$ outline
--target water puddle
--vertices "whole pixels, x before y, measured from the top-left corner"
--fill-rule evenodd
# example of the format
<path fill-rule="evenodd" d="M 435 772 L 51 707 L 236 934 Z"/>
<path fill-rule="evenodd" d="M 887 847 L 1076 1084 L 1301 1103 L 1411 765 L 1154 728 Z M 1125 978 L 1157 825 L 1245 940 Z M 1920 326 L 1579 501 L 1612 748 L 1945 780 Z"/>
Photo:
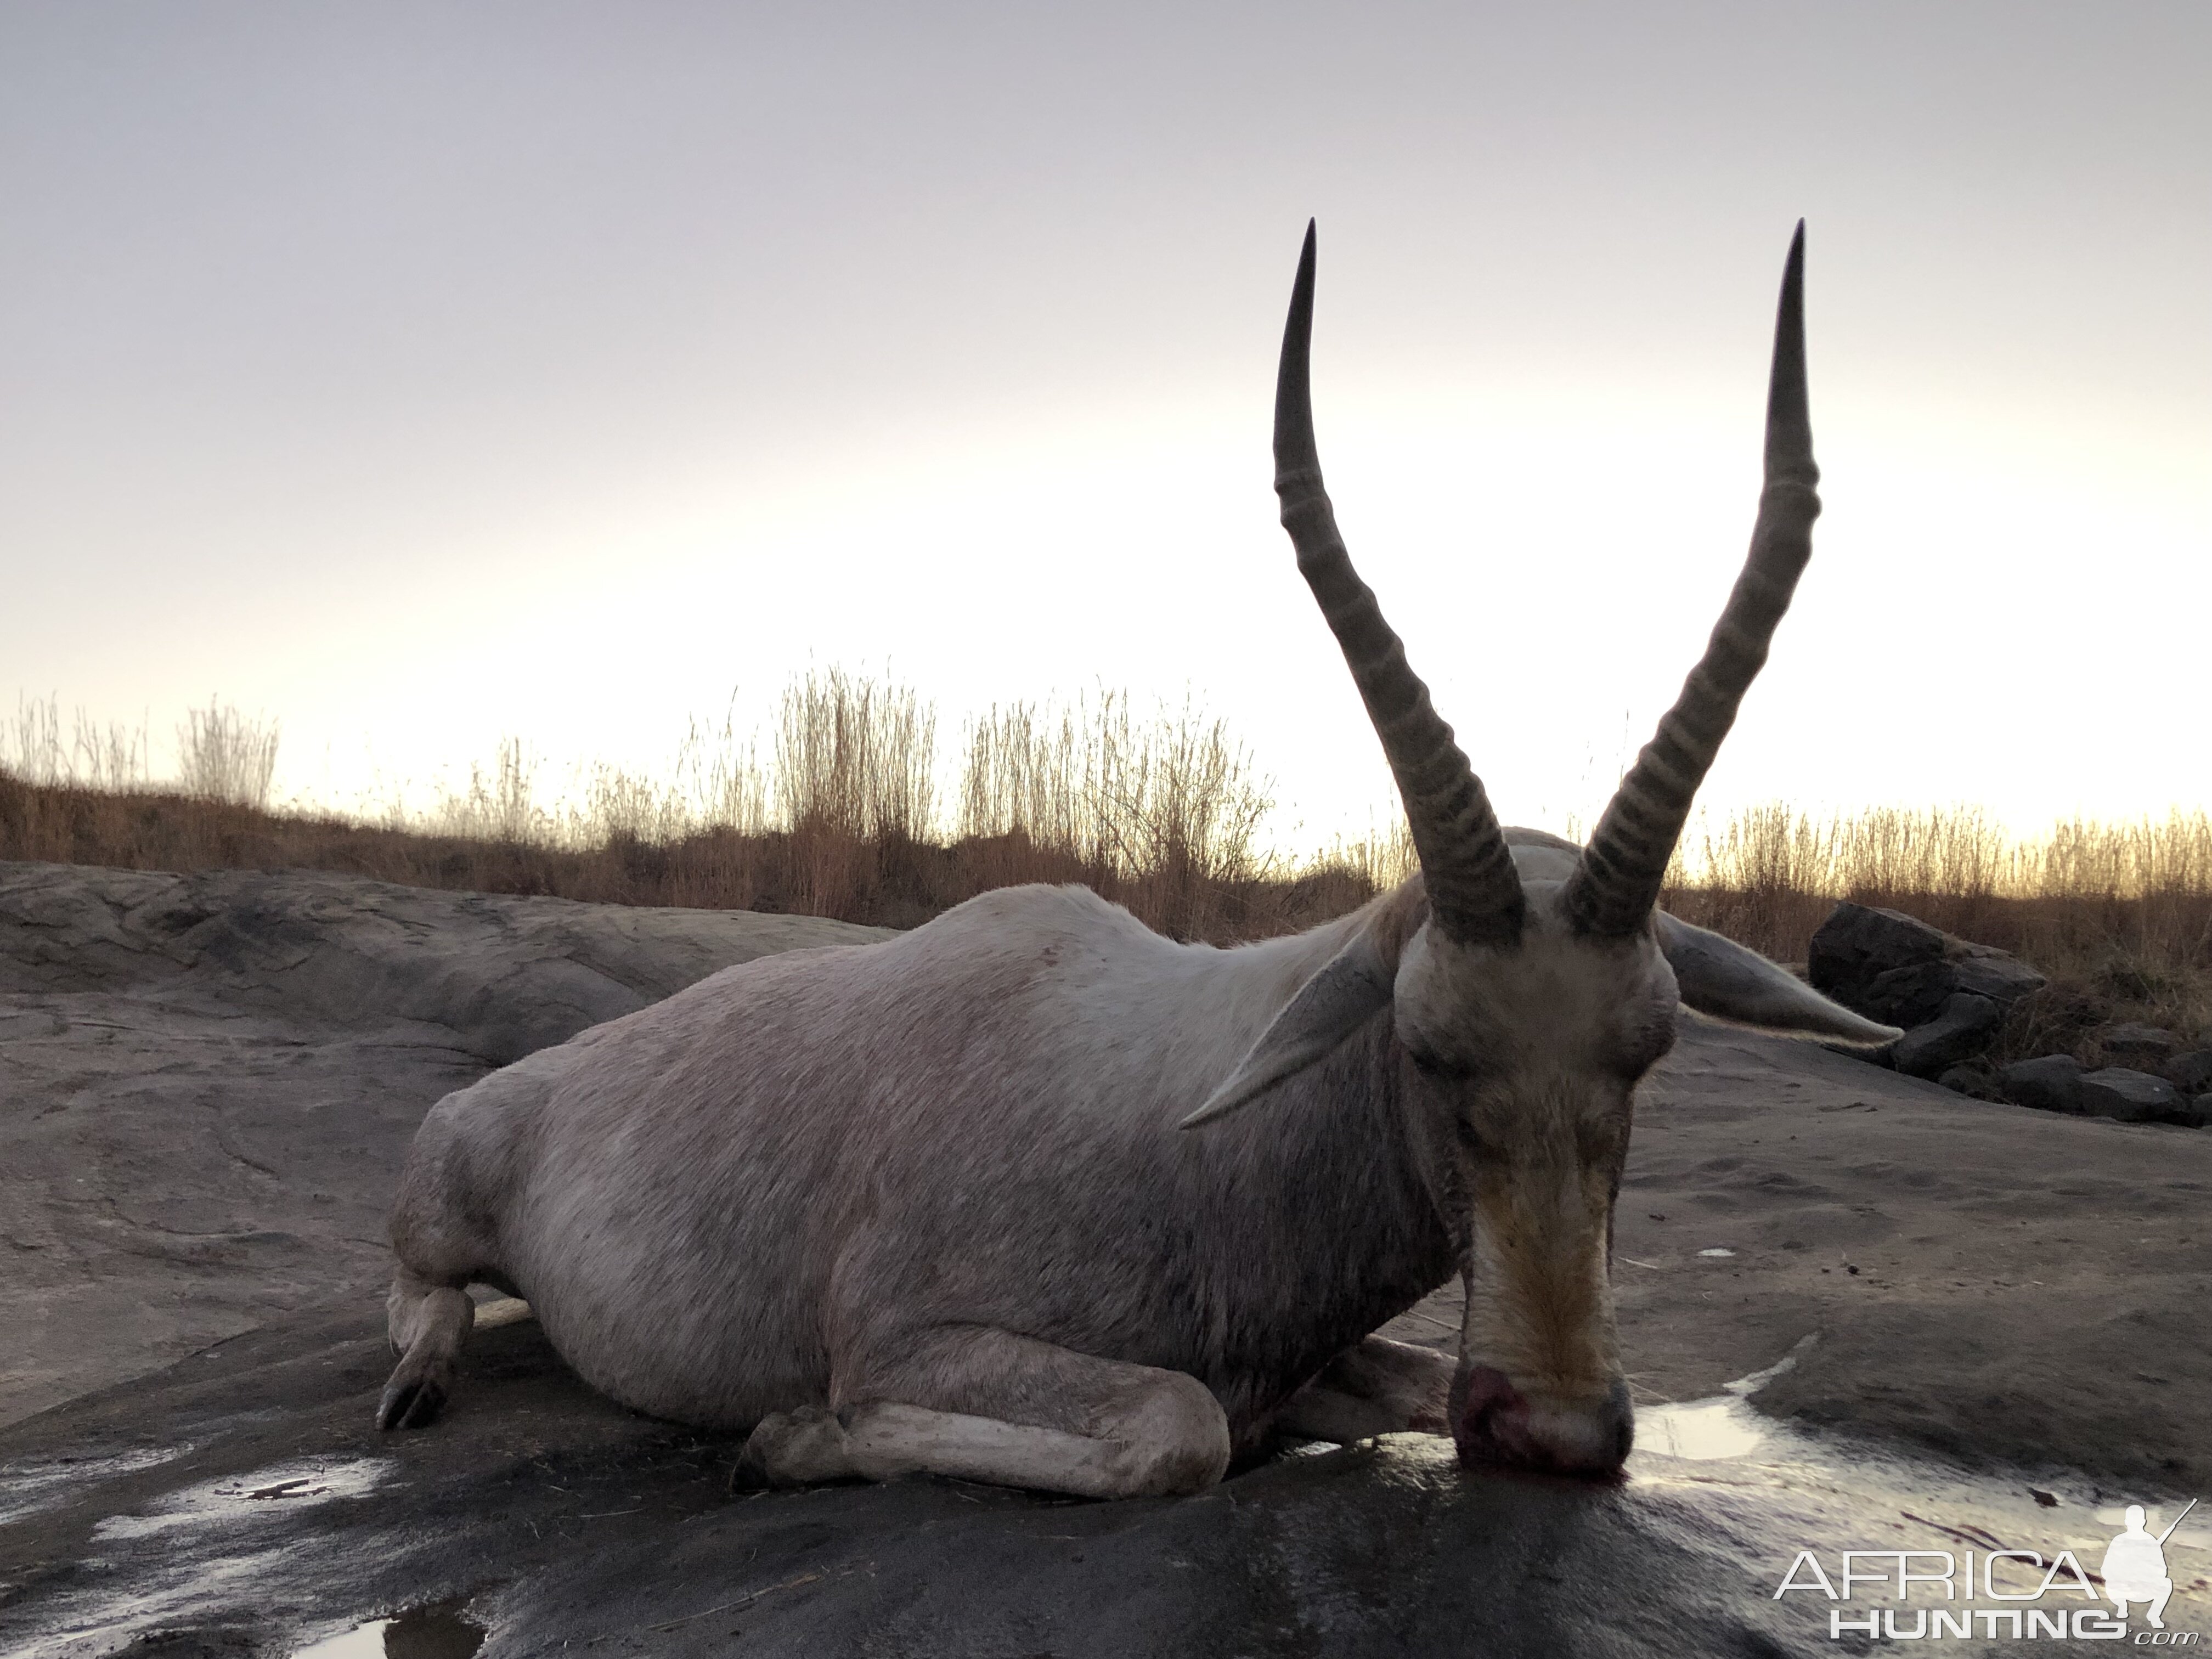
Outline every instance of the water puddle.
<path fill-rule="evenodd" d="M 100 1540 L 136 1539 L 193 1527 L 253 1522 L 340 1498 L 363 1496 L 382 1484 L 398 1467 L 394 1460 L 381 1458 L 301 1459 L 181 1488 L 165 1495 L 141 1513 L 110 1516 L 97 1523 L 92 1536 Z"/>
<path fill-rule="evenodd" d="M 394 1617 L 372 1620 L 309 1647 L 295 1650 L 294 1659 L 471 1659 L 486 1640 L 486 1630 L 461 1614 L 459 1601 L 410 1609 Z"/>
<path fill-rule="evenodd" d="M 1757 1450 L 1767 1437 L 1767 1425 L 1741 1397 L 1723 1397 L 1638 1409 L 1635 1442 L 1638 1449 L 1681 1460 L 1706 1461 L 1743 1457 Z"/>
<path fill-rule="evenodd" d="M 1771 1595 L 1792 1592 L 1815 1624 L 1833 1610 L 1863 1620 L 1872 1608 L 1911 1638 L 1915 1619 L 1994 1616 L 2007 1634 L 2020 1607 L 2099 1620 L 2112 1613 L 2101 1568 L 2121 1529 L 2142 1524 L 2160 1545 L 2173 1594 L 2168 1618 L 2200 1628 L 2212 1595 L 2212 1528 L 2203 1509 L 2148 1503 L 2131 1511 L 2093 1481 L 2051 1477 L 2045 1485 L 1957 1468 L 1895 1448 L 1827 1437 L 1757 1413 L 1749 1401 L 1762 1385 L 1790 1368 L 1814 1340 L 1808 1336 L 1773 1366 L 1728 1384 L 1719 1396 L 1639 1409 L 1630 1473 L 1635 1484 L 1678 1500 L 1735 1536 L 1727 1553 Z M 1844 1571 L 1846 1548 L 1880 1581 L 1834 1601 L 1816 1585 L 1815 1575 Z"/>
<path fill-rule="evenodd" d="M 1764 1385 L 1791 1369 L 1817 1340 L 1816 1334 L 1805 1336 L 1774 1364 L 1723 1385 L 1723 1395 L 1707 1399 L 1638 1408 L 1635 1422 L 1638 1449 L 1678 1459 L 1702 1462 L 1748 1456 L 1767 1441 L 1773 1425 L 1756 1413 L 1747 1402 Z"/>

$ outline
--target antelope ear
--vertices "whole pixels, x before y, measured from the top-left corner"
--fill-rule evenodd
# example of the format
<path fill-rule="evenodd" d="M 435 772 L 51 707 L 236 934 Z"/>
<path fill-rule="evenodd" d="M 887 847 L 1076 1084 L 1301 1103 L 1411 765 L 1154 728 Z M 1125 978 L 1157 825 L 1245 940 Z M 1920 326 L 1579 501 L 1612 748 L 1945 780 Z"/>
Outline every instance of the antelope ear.
<path fill-rule="evenodd" d="M 1230 1076 L 1178 1127 L 1188 1130 L 1219 1117 L 1250 1102 L 1270 1087 L 1323 1058 L 1393 999 L 1394 975 L 1370 931 L 1363 930 L 1308 980 L 1265 1030 Z"/>
<path fill-rule="evenodd" d="M 1836 1004 L 1759 954 L 1716 933 L 1686 923 L 1661 910 L 1655 915 L 1660 948 L 1677 977 L 1680 1002 L 1701 1012 L 1744 1025 L 1775 1031 L 1819 1036 L 1871 1047 L 1893 1041 L 1901 1035 L 1899 1029 L 1868 1020 Z"/>

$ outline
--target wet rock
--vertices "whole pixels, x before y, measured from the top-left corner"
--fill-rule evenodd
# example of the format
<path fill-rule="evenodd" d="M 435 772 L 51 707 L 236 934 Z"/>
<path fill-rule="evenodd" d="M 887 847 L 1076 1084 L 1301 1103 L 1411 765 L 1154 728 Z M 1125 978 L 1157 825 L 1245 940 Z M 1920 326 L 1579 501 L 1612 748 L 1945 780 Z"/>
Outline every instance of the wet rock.
<path fill-rule="evenodd" d="M 1998 1085 L 2004 1098 L 2020 1105 L 2045 1110 L 2077 1115 L 2083 1111 L 2081 1082 L 2086 1068 L 2072 1055 L 2052 1054 L 2021 1061 L 2003 1067 L 1998 1073 Z"/>
<path fill-rule="evenodd" d="M 2152 1074 L 2122 1067 L 2108 1067 L 2084 1073 L 2080 1079 L 2081 1109 L 2087 1115 L 2112 1117 L 2125 1123 L 2163 1120 L 2179 1112 L 2184 1102 L 2175 1086 Z"/>
<path fill-rule="evenodd" d="M 491 1628 L 489 1651 L 516 1654 L 648 1653 L 663 1659 L 742 1654 L 799 1659 L 950 1659 L 1050 1653 L 1066 1659 L 1393 1659 L 1400 1654 L 1536 1654 L 1584 1659 L 1750 1659 L 1823 1647 L 1826 1611 L 1762 1593 L 1781 1571 L 1765 1539 L 1781 1534 L 1833 1558 L 1898 1499 L 1839 1510 L 1830 1484 L 1817 1522 L 1782 1480 L 1731 1486 L 1724 1527 L 1665 1482 L 1589 1483 L 1464 1472 L 1445 1437 L 1405 1433 L 1268 1462 L 1193 1498 L 1083 1503 L 926 1477 L 729 1499 L 724 1490 L 742 1437 L 696 1431 L 626 1412 L 582 1387 L 531 1322 L 502 1327 L 473 1340 L 465 1360 L 473 1407 L 421 1434 L 379 1436 L 366 1419 L 362 1379 L 386 1364 L 380 1312 L 365 1300 L 255 1333 L 136 1386 L 0 1432 L 0 1467 L 67 1469 L 30 1525 L 0 1528 L 0 1653 L 202 1654 L 234 1649 L 155 1646 L 174 1632 L 240 1632 L 239 1655 L 296 1653 L 314 1635 L 428 1602 L 455 1606 Z M 173 1515 L 185 1489 L 251 1486 L 305 1447 L 378 1473 L 344 1500 L 261 1504 L 219 1525 L 131 1523 Z M 149 1465 L 102 1467 L 84 1453 L 118 1442 L 171 1455 Z M 444 1653 L 395 1620 L 370 1652 Z"/>
<path fill-rule="evenodd" d="M 0 1290 L 0 1653 L 116 1654 L 242 1635 L 256 1655 L 289 1653 L 352 1624 L 455 1599 L 493 1628 L 486 1651 L 901 1656 L 1055 1653 L 1066 1659 L 1486 1652 L 1594 1659 L 1705 1659 L 1833 1650 L 1819 1597 L 1771 1598 L 1790 1550 L 1866 1548 L 1905 1508 L 1963 1521 L 1929 1483 L 1952 1479 L 1917 1455 L 1838 1508 L 1826 1464 L 1811 1500 L 1802 1462 L 1748 1460 L 1711 1485 L 1656 1460 L 1654 1433 L 1620 1486 L 1462 1471 L 1446 1440 L 1404 1436 L 1267 1462 L 1196 1498 L 1082 1504 L 925 1478 L 727 1500 L 739 1439 L 636 1416 L 586 1389 L 529 1322 L 479 1326 L 449 1418 L 421 1434 L 377 1435 L 371 1413 L 385 1375 L 383 1209 L 398 1158 L 428 1103 L 482 1073 L 484 1038 L 586 1016 L 552 1006 L 531 957 L 605 963 L 639 994 L 761 948 L 871 936 L 833 923 L 404 891 L 337 878 L 185 878 L 0 866 L 0 975 L 27 981 L 0 998 L 0 1204 L 15 1253 Z M 1880 1470 L 1899 1446 L 2002 1468 L 2008 1492 L 2056 1456 L 2131 1494 L 2207 1487 L 2212 1422 L 2184 1379 L 2212 1374 L 2194 1244 L 2172 1244 L 2106 1272 L 2093 1241 L 2137 1237 L 2146 1215 L 2192 1215 L 2212 1182 L 2212 1136 L 2112 1133 L 2110 1125 L 1983 1113 L 1799 1042 L 1688 1021 L 1648 1093 L 1623 1192 L 1623 1348 L 1658 1393 L 1740 1349 L 1741 1371 L 1766 1365 L 1815 1326 L 1822 1345 L 1759 1396 L 1765 1416 L 1832 1428 Z M 1726 1301 L 1686 1297 L 1656 1236 L 1728 1212 L 1808 1249 L 1741 1252 Z M 2002 1249 L 2016 1283 L 1954 1297 L 1951 1250 L 1886 1249 L 1923 1237 Z M 420 935 L 434 986 L 343 968 L 380 959 L 379 932 Z M 1448 1289 L 1386 1334 L 1449 1344 L 1461 1316 Z M 2055 1551 L 2015 1510 L 1972 1512 L 2009 1543 Z M 296 1486 L 305 1458 L 360 1479 L 319 1493 Z M 29 1366 L 52 1408 L 5 1421 Z M 2185 1629 L 2212 1623 L 2183 1586 L 2166 1617 Z M 2045 1287 L 2048 1237 L 2057 1231 L 2071 1291 Z M 2112 1364 L 2115 1332 L 2160 1370 Z M 2016 1237 L 1991 1231 L 2004 1212 L 2034 1218 Z M 190 1324 L 223 1295 L 221 1328 Z"/>
<path fill-rule="evenodd" d="M 2212 1091 L 2212 1048 L 2198 1048 L 2172 1055 L 2157 1067 L 2158 1073 L 2185 1095 L 2195 1095 Z"/>
<path fill-rule="evenodd" d="M 1891 1047 L 1891 1059 L 1896 1069 L 1909 1075 L 1931 1078 L 1985 1049 L 2002 1022 L 2003 1010 L 1989 997 L 1956 992 L 1948 998 L 1936 1018 L 1915 1025 Z"/>
<path fill-rule="evenodd" d="M 2121 1063 L 2145 1060 L 2158 1061 L 2165 1060 L 2181 1048 L 2181 1039 L 2172 1031 L 2143 1024 L 2118 1023 L 2102 1027 L 2094 1036 L 2106 1059 Z"/>

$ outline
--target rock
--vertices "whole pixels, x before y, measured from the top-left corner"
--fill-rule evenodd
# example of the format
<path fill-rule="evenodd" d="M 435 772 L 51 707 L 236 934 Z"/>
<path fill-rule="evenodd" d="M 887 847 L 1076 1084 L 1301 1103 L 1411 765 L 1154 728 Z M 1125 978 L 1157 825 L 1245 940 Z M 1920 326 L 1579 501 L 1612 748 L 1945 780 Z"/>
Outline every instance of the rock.
<path fill-rule="evenodd" d="M 1929 1078 L 1987 1048 L 2013 1002 L 2046 983 L 2043 975 L 1996 948 L 1962 939 L 1899 912 L 1847 902 L 1839 903 L 1811 939 L 1807 975 L 1816 988 L 1862 1015 L 1905 1028 L 1905 1036 L 1881 1055 L 1899 1071 Z"/>
<path fill-rule="evenodd" d="M 1966 953 L 1951 958 L 1954 985 L 1960 990 L 1984 995 L 2006 1006 L 2048 983 L 2046 977 L 2008 954 L 1960 940 Z"/>
<path fill-rule="evenodd" d="M 1984 1060 L 1975 1060 L 1951 1066 L 1936 1078 L 1939 1086 L 1986 1102 L 2001 1102 L 2003 1098 L 1996 1075 Z"/>
<path fill-rule="evenodd" d="M 807 917 L 593 905 L 557 899 L 424 890 L 328 873 L 224 871 L 190 875 L 0 861 L 0 1425 L 155 1367 L 321 1297 L 368 1291 L 391 1271 L 385 1223 L 401 1158 L 428 1106 L 505 1060 L 665 996 L 724 967 L 780 950 L 867 942 L 883 931 Z"/>
<path fill-rule="evenodd" d="M 1948 998 L 1938 1018 L 1917 1025 L 1892 1045 L 1892 1061 L 1897 1070 L 1910 1075 L 1931 1078 L 1985 1049 L 2002 1022 L 2003 1010 L 1990 998 L 1959 992 Z"/>
<path fill-rule="evenodd" d="M 2044 1110 L 2076 1115 L 2083 1111 L 2081 1082 L 2086 1068 L 2072 1055 L 2051 1054 L 2018 1062 L 2002 1068 L 1997 1079 L 2003 1097 L 2017 1104 Z"/>
<path fill-rule="evenodd" d="M 2186 1103 L 2175 1121 L 2186 1127 L 2203 1128 L 2212 1127 L 2212 1091 L 2198 1095 Z"/>
<path fill-rule="evenodd" d="M 1838 903 L 1812 938 L 1808 956 L 1808 975 L 1814 988 L 1861 1012 L 1877 1018 L 1862 1005 L 1868 988 L 1882 975 L 1917 963 L 1936 962 L 1944 957 L 1944 933 L 1899 912 L 1846 902 Z"/>
<path fill-rule="evenodd" d="M 1957 990 L 1954 964 L 1940 957 L 1893 969 L 1879 975 L 1866 985 L 1856 1003 L 1846 1004 L 1871 1018 L 1909 1029 L 1939 1018 L 1950 996 Z"/>
<path fill-rule="evenodd" d="M 9 1500 L 35 1510 L 31 1524 L 0 1527 L 0 1652 L 201 1658 L 302 1653 L 337 1630 L 403 1609 L 465 1603 L 468 1624 L 490 1627 L 487 1653 L 648 1653 L 659 1659 L 951 1659 L 1046 1653 L 1068 1659 L 1376 1659 L 1460 1653 L 1686 1659 L 1826 1651 L 1826 1613 L 1766 1594 L 1784 1569 L 1765 1540 L 1780 1536 L 1832 1563 L 1879 1529 L 1913 1488 L 1882 1485 L 1866 1498 L 1824 1480 L 1818 1507 L 1804 1503 L 1801 1476 L 1732 1463 L 1723 1500 L 1680 1474 L 1613 1484 L 1468 1475 L 1443 1437 L 1402 1433 L 1267 1462 L 1194 1498 L 1078 1502 L 929 1477 L 729 1498 L 724 1491 L 743 1437 L 693 1431 L 622 1410 L 577 1382 L 531 1321 L 490 1331 L 469 1345 L 468 1410 L 428 1432 L 378 1436 L 365 1420 L 361 1390 L 387 1365 L 381 1310 L 367 1304 L 295 1316 L 122 1390 L 0 1434 Z M 337 1651 L 428 1656 L 473 1653 L 478 1636 L 431 1637 L 415 1619 L 360 1632 Z M 289 1503 L 240 1501 L 246 1492 L 303 1472 L 331 1480 Z"/>
<path fill-rule="evenodd" d="M 2087 1115 L 2112 1117 L 2125 1123 L 2163 1120 L 2180 1111 L 2184 1099 L 2172 1084 L 2148 1073 L 2121 1067 L 2108 1067 L 2083 1074 L 2080 1080 L 2082 1109 Z"/>
<path fill-rule="evenodd" d="M 2164 1060 L 2182 1047 L 2181 1039 L 2170 1030 L 2142 1024 L 2118 1023 L 2102 1027 L 2094 1035 L 2105 1056 L 2117 1061 L 2147 1060 L 2155 1061 Z"/>
<path fill-rule="evenodd" d="M 2008 955 L 1994 951 L 1973 955 L 1956 954 L 1892 969 L 1877 976 L 1866 986 L 1858 1012 L 1908 1028 L 1938 1018 L 1950 996 L 1962 992 L 1986 997 L 2002 1008 L 2046 983 L 2045 977 Z M 1952 939 L 1950 945 L 1966 947 L 1969 942 Z M 1988 947 L 1970 947 L 1985 952 Z"/>
<path fill-rule="evenodd" d="M 2197 1095 L 2212 1089 L 2212 1048 L 2197 1048 L 2171 1056 L 2157 1067 L 2158 1073 L 2185 1095 Z"/>
<path fill-rule="evenodd" d="M 2037 1544 L 2014 1476 L 2061 1456 L 2094 1483 L 2134 1492 L 2212 1485 L 2212 1414 L 2166 1374 L 2212 1375 L 2195 1257 L 2185 1249 L 2100 1255 L 2212 1188 L 2212 1138 L 1974 1113 L 1801 1042 L 1692 1022 L 1646 1093 L 1620 1209 L 1629 1255 L 1647 1215 L 1735 1214 L 1838 1263 L 1825 1294 L 1801 1251 L 1746 1249 L 1723 1268 L 1744 1294 L 1705 1301 L 1662 1270 L 1623 1285 L 1623 1349 L 1656 1397 L 1690 1400 L 1827 1333 L 1759 1395 L 1768 1441 L 1756 1457 L 1683 1467 L 1648 1419 L 1628 1481 L 1590 1484 L 1461 1470 L 1447 1439 L 1405 1435 L 1269 1461 L 1194 1498 L 1075 1503 L 930 1478 L 727 1499 L 741 1437 L 640 1417 L 589 1391 L 528 1320 L 479 1328 L 454 1410 L 433 1431 L 380 1436 L 369 1415 L 385 1374 L 383 1208 L 407 1140 L 430 1101 L 483 1072 L 490 1048 L 578 1019 L 562 961 L 645 996 L 761 950 L 873 938 L 833 922 L 407 891 L 337 877 L 172 876 L 0 866 L 0 1653 L 295 1653 L 356 1622 L 463 1599 L 495 1651 L 933 1658 L 1049 1651 L 1068 1658 L 1253 1659 L 1466 1652 L 1681 1659 L 1834 1650 L 1819 1597 L 1771 1595 L 1791 1551 L 1862 1549 L 1971 1462 L 2005 1471 L 1965 1501 L 1983 1521 Z M 1886 1247 L 1925 1237 L 2002 1249 L 2008 1273 L 1975 1297 L 1953 1295 L 1953 1251 Z M 1460 1320 L 1449 1286 L 1390 1335 L 1449 1343 Z M 1795 1424 L 1848 1431 L 1879 1455 L 1831 1461 Z M 437 1651 L 407 1617 L 349 1645 Z M 2178 1626 L 2209 1622 L 2202 1596 L 2183 1584 L 2166 1615 Z M 410 982 L 383 936 L 413 939 L 423 981 Z M 2115 1331 L 2157 1369 L 2111 1363 Z M 2036 1222 L 1998 1240 L 1995 1215 Z"/>

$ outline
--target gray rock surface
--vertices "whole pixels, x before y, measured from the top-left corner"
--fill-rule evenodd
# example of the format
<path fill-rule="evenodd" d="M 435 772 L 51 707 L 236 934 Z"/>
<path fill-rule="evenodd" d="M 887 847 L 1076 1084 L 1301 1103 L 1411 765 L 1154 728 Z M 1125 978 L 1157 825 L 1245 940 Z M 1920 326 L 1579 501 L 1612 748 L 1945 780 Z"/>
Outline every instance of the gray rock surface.
<path fill-rule="evenodd" d="M 2018 1104 L 2045 1110 L 2079 1115 L 2083 1109 L 2081 1082 L 2087 1068 L 2072 1055 L 2054 1054 L 2019 1061 L 2001 1069 L 1998 1085 L 2005 1097 Z"/>
<path fill-rule="evenodd" d="M 0 1288 L 0 1424 L 168 1361 L 348 1286 L 370 1288 L 390 1273 L 383 1225 L 399 1157 L 429 1103 L 521 1054 L 650 1003 L 722 966 L 780 950 L 873 939 L 880 932 L 813 918 L 584 905 L 560 900 L 433 892 L 324 873 L 222 872 L 194 876 L 0 862 L 0 1239 L 9 1268 Z"/>
<path fill-rule="evenodd" d="M 2083 1073 L 2080 1083 L 2082 1109 L 2090 1115 L 2112 1118 L 2123 1122 L 2167 1121 L 2180 1110 L 2184 1100 L 2173 1085 L 2155 1076 L 2124 1067 L 2108 1067 Z"/>
<path fill-rule="evenodd" d="M 376 1437 L 357 1408 L 386 1359 L 368 1311 L 323 1310 L 224 1345 L 155 1380 L 82 1401 L 17 1429 L 4 1448 L 19 1473 L 14 1526 L 0 1527 L 0 1649 L 20 1655 L 276 1655 L 404 1607 L 456 1607 L 492 1633 L 483 1656 L 572 1653 L 1113 1659 L 1496 1655 L 1506 1659 L 1730 1659 L 1831 1652 L 1825 1601 L 1771 1594 L 1801 1547 L 1834 1564 L 1845 1547 L 1941 1547 L 1947 1528 L 1978 1527 L 2050 1554 L 2092 1520 L 2096 1488 L 2054 1474 L 2063 1508 L 2042 1512 L 2020 1482 L 1993 1482 L 1770 1429 L 1755 1459 L 1717 1459 L 1640 1449 L 1620 1485 L 1468 1474 L 1440 1437 L 1401 1435 L 1273 1460 L 1191 1498 L 1095 1504 L 927 1478 L 730 1499 L 723 1490 L 736 1443 L 623 1413 L 575 1382 L 528 1322 L 479 1336 L 449 1419 L 419 1436 Z M 2167 1612 L 2177 1627 L 2212 1613 L 2212 1598 L 2185 1587 Z M 390 1647 L 424 1659 L 466 1649 Z"/>
<path fill-rule="evenodd" d="M 0 1214 L 15 1276 L 0 1291 L 0 1652 L 48 1655 L 280 1653 L 371 1614 L 459 1595 L 494 1633 L 485 1656 L 574 1650 L 860 1655 L 1759 1654 L 1836 1651 L 1815 1612 L 1771 1595 L 1796 1547 L 1898 1548 L 1902 1510 L 1931 1549 L 1967 1521 L 2026 1545 L 2098 1527 L 2089 1508 L 2212 1481 L 2211 1135 L 1982 1104 L 1817 1048 L 1692 1020 L 1644 1097 L 1618 1213 L 1615 1291 L 1644 1444 L 1620 1487 L 1466 1474 L 1442 1443 L 1415 1437 L 1271 1462 L 1185 1502 L 1076 1504 L 929 1480 L 726 1501 L 733 1443 L 627 1414 L 577 1384 L 526 1322 L 477 1338 L 448 1417 L 422 1434 L 380 1437 L 369 1425 L 383 1372 L 381 1211 L 420 1113 L 532 1033 L 567 1032 L 762 950 L 870 937 L 833 923 L 424 893 L 314 875 L 173 877 L 0 866 Z M 1698 1462 L 1669 1455 L 1672 1400 L 1728 1412 L 1721 1385 L 1794 1356 L 1740 1419 L 1765 1450 Z M 1446 1291 L 1395 1322 L 1391 1334 L 1449 1347 L 1459 1311 Z M 2186 1589 L 2168 1619 L 2191 1628 L 2212 1612 Z M 2042 1519 L 2015 1468 L 2066 1503 Z"/>

